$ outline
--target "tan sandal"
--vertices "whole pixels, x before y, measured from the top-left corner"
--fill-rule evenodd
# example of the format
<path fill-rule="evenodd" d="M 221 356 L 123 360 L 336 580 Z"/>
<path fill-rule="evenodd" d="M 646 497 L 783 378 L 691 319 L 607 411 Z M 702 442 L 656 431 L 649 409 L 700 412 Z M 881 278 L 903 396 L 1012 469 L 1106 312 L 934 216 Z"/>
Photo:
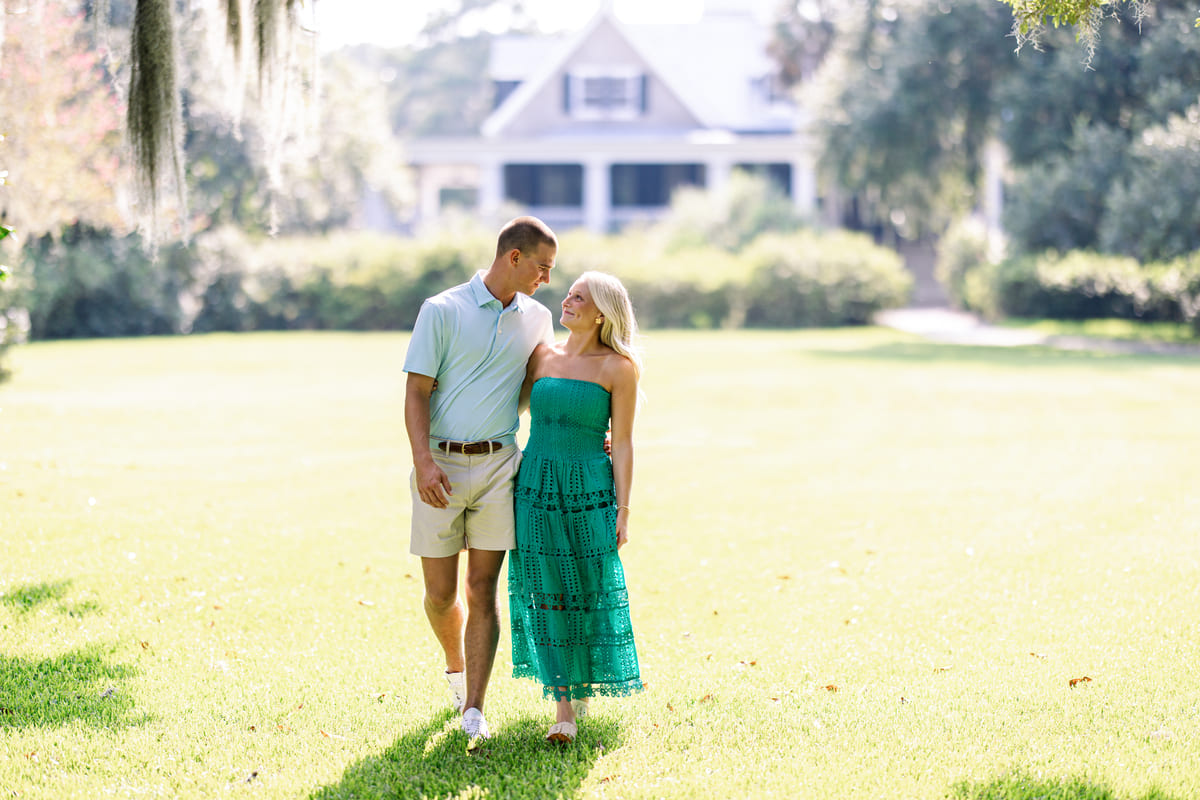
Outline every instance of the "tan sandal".
<path fill-rule="evenodd" d="M 560 722 L 554 724 L 549 730 L 546 739 L 549 741 L 566 744 L 573 742 L 577 734 L 577 725 L 572 722 Z"/>

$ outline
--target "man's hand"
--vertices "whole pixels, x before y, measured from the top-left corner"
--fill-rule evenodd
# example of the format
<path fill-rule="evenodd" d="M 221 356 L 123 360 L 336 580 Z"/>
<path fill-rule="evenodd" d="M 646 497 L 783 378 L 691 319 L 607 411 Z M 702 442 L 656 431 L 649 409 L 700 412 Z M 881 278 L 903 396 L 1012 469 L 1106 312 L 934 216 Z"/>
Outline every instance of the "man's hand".
<path fill-rule="evenodd" d="M 418 493 L 422 501 L 435 508 L 444 509 L 449 506 L 448 497 L 453 494 L 449 479 L 445 472 L 431 460 L 427 463 L 415 466 L 415 475 Z"/>

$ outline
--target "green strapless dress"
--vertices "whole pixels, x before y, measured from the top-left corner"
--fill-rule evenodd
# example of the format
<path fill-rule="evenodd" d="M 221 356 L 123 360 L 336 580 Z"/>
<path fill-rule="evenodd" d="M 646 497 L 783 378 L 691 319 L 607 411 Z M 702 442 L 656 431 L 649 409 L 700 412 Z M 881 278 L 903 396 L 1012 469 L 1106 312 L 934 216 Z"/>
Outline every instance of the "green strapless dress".
<path fill-rule="evenodd" d="M 509 598 L 514 676 L 538 679 L 547 698 L 558 699 L 627 695 L 642 688 L 631 623 L 626 585 L 615 537 L 616 503 L 611 460 L 602 449 L 610 417 L 610 395 L 601 385 L 587 381 L 546 377 L 535 382 L 530 399 L 531 429 L 514 488 L 516 545 L 509 562 Z"/>

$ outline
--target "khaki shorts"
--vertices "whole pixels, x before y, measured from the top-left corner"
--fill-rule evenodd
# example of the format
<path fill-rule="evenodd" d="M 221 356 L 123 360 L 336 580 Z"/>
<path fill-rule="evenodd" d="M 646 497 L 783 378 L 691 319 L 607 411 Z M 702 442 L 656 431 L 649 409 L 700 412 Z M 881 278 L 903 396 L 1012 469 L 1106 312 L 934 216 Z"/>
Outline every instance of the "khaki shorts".
<path fill-rule="evenodd" d="M 413 505 L 410 553 L 422 557 L 439 558 L 453 556 L 465 549 L 504 551 L 515 548 L 513 493 L 513 483 L 522 457 L 518 446 L 511 444 L 494 453 L 479 455 L 448 454 L 436 449 L 432 451 L 434 461 L 448 476 L 453 493 L 448 497 L 449 505 L 443 509 L 435 508 L 422 501 L 417 491 L 415 469 L 410 475 L 410 488 Z"/>

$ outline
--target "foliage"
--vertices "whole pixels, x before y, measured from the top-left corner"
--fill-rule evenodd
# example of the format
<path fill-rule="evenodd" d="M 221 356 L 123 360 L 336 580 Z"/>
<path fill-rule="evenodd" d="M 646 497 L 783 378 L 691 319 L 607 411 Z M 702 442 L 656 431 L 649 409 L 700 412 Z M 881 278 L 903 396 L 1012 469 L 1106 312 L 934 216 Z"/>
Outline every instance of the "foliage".
<path fill-rule="evenodd" d="M 123 176 L 120 160 L 120 103 L 96 49 L 88 45 L 83 17 L 76 11 L 78 4 L 61 0 L 46 0 L 30 7 L 25 14 L 7 13 L 6 38 L 0 66 L 0 186 L 5 191 L 0 204 L 0 222 L 19 229 L 27 239 L 79 222 L 99 226 L 121 226 L 121 199 L 116 190 Z"/>
<path fill-rule="evenodd" d="M 737 252 L 754 239 L 766 232 L 790 232 L 798 228 L 802 222 L 791 200 L 765 177 L 753 175 L 741 170 L 734 170 L 724 186 L 716 190 L 694 187 L 682 187 L 673 194 L 668 214 L 654 226 L 655 236 L 664 238 L 667 250 L 709 247 L 715 247 L 731 252 Z"/>
<path fill-rule="evenodd" d="M 10 348 L 24 339 L 27 332 L 27 325 L 23 324 L 27 317 L 20 305 L 14 287 L 10 281 L 10 269 L 0 262 L 0 382 L 6 380 L 10 374 L 4 362 L 7 353 Z M 0 255 L 7 249 L 2 244 L 14 234 L 14 229 L 6 225 L 0 224 Z"/>
<path fill-rule="evenodd" d="M 181 243 L 164 248 L 155 261 L 138 235 L 116 236 L 81 224 L 65 229 L 60 236 L 44 235 L 27 242 L 21 253 L 21 272 L 29 276 L 28 305 L 31 339 L 110 337 L 176 333 L 181 330 L 184 316 L 180 300 L 190 286 L 190 250 Z"/>
<path fill-rule="evenodd" d="M 944 288 L 951 303 L 959 307 L 966 307 L 966 281 L 969 274 L 986 263 L 989 257 L 988 233 L 984 224 L 975 217 L 965 217 L 952 225 L 938 241 L 935 269 L 935 276 Z"/>
<path fill-rule="evenodd" d="M 1049 251 L 1035 256 L 1022 256 L 994 264 L 986 263 L 966 275 L 963 301 L 969 308 L 992 317 L 1047 318 L 1073 320 L 1113 318 L 1185 323 L 1200 332 L 1200 254 L 1161 263 L 1142 265 L 1132 258 L 1077 251 L 1064 254 Z"/>
<path fill-rule="evenodd" d="M 1127 4 L 1138 22 L 1149 12 L 1155 0 L 1001 0 L 1011 6 L 1014 20 L 1013 31 L 1017 38 L 1019 48 L 1027 42 L 1038 43 L 1048 21 L 1056 28 L 1067 25 L 1075 29 L 1077 38 L 1085 47 L 1087 64 L 1092 62 L 1100 35 L 1100 29 L 1104 17 L 1123 2 Z"/>
<path fill-rule="evenodd" d="M 1061 250 L 1096 248 L 1109 199 L 1107 188 L 1122 174 L 1128 141 L 1126 133 L 1118 129 L 1079 123 L 1066 150 L 1055 152 L 1023 169 L 1018 170 L 1006 198 L 1004 210 L 1004 227 L 1016 252 L 1036 252 L 1051 248 Z"/>
<path fill-rule="evenodd" d="M 274 330 L 409 330 L 424 299 L 467 278 L 491 262 L 495 231 L 461 225 L 418 239 L 363 233 L 255 239 L 228 227 L 198 235 L 190 244 L 166 246 L 156 267 L 134 236 L 116 237 L 83 228 L 72 229 L 60 241 L 44 236 L 28 247 L 22 269 L 33 277 L 29 305 L 34 339 L 225 331 Z M 620 275 L 633 293 L 641 324 L 647 328 L 778 327 L 865 324 L 878 309 L 904 303 L 910 281 L 896 254 L 859 235 L 808 232 L 763 235 L 738 254 L 710 247 L 666 248 L 653 231 L 621 237 L 599 237 L 577 231 L 564 236 L 553 288 L 544 289 L 535 296 L 554 310 L 569 283 L 587 268 Z"/>
<path fill-rule="evenodd" d="M 768 234 L 755 241 L 744 254 L 753 266 L 752 278 L 745 290 L 745 322 L 748 327 L 819 327 L 867 324 L 878 310 L 904 305 L 909 295 L 912 279 L 896 252 L 874 244 L 868 236 L 841 231 L 825 234 L 803 231 L 792 235 Z"/>
<path fill-rule="evenodd" d="M 1105 216 L 1100 228 L 1100 245 L 1106 252 L 1123 253 L 1144 261 L 1164 260 L 1200 250 L 1200 197 L 1195 190 L 1200 184 L 1200 105 L 1194 105 L 1185 116 L 1174 116 L 1163 126 L 1146 130 L 1132 148 L 1129 167 L 1115 184 L 1105 203 Z"/>
<path fill-rule="evenodd" d="M 1018 65 L 1005 38 L 1008 23 L 1003 9 L 992 0 L 967 0 L 950 4 L 852 4 L 839 18 L 839 30 L 828 57 L 804 95 L 814 106 L 826 177 L 857 196 L 861 215 L 909 237 L 939 231 L 952 219 L 971 209 L 975 202 L 984 143 L 993 130 L 995 86 Z"/>

